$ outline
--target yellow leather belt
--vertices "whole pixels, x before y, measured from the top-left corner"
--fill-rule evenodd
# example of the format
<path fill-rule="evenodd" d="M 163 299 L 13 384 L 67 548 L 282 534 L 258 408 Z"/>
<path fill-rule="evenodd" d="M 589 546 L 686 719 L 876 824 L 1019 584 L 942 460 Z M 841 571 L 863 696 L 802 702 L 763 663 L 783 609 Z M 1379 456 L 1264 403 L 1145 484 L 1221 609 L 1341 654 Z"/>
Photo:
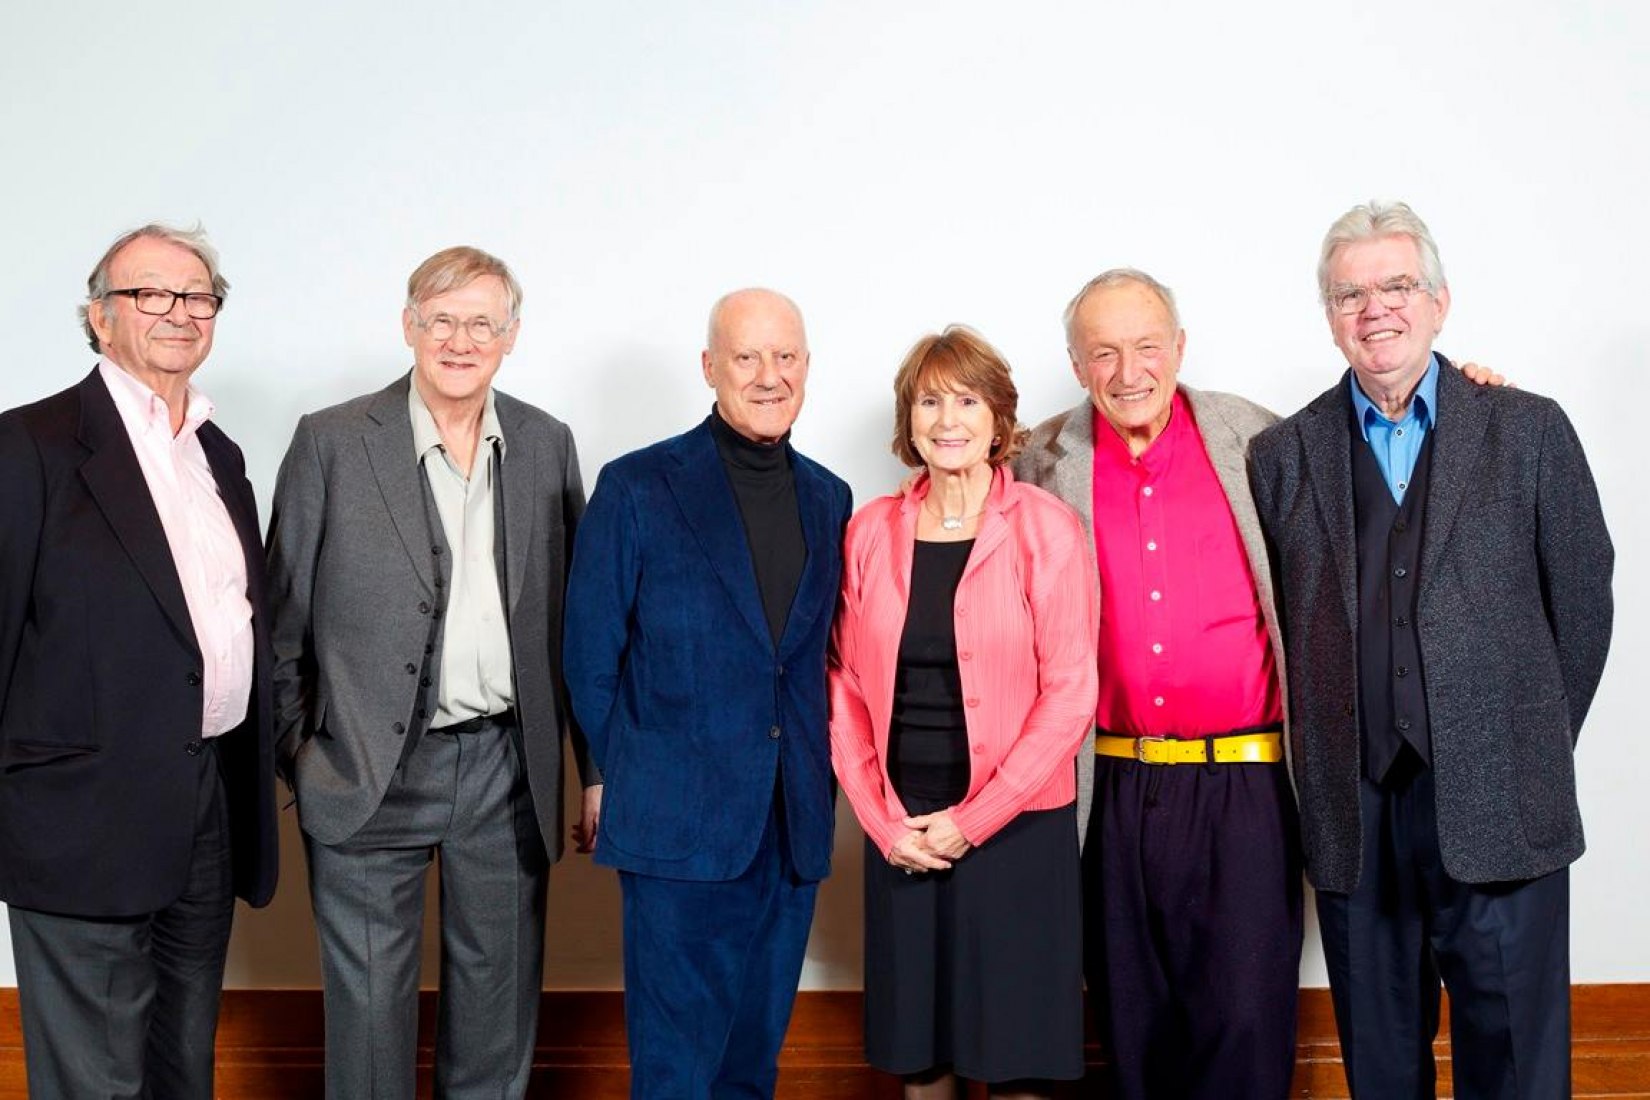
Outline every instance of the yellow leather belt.
<path fill-rule="evenodd" d="M 1134 760 L 1141 763 L 1162 765 L 1207 763 L 1211 761 L 1215 763 L 1276 763 L 1284 759 L 1281 731 L 1266 731 L 1255 733 L 1196 739 L 1182 739 L 1159 737 L 1127 737 L 1101 733 L 1096 736 L 1095 752 L 1099 755 Z"/>

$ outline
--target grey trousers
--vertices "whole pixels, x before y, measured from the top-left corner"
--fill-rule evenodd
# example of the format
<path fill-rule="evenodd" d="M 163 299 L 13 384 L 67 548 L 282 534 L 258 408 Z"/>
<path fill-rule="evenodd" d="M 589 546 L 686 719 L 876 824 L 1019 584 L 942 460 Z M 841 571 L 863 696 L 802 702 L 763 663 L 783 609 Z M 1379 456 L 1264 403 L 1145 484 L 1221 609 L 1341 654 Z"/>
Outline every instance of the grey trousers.
<path fill-rule="evenodd" d="M 183 895 L 161 910 L 124 919 L 89 919 L 11 907 L 8 912 L 19 988 L 29 1095 L 33 1100 L 79 1100 L 89 1097 L 122 1100 L 212 1100 L 214 1044 L 223 975 L 234 905 L 227 806 L 214 750 L 202 754 L 194 848 Z"/>
<path fill-rule="evenodd" d="M 535 1039 L 541 978 L 548 862 L 535 818 L 518 730 L 487 722 L 479 731 L 459 734 L 426 733 L 404 759 L 379 808 L 361 831 L 340 845 L 325 845 L 305 836 L 322 967 L 326 1024 L 326 1095 L 333 1100 L 411 1100 L 415 1093 L 418 990 L 426 873 L 433 858 L 439 857 L 441 954 L 435 1061 L 435 1097 L 452 1099 L 521 1097 L 527 1088 Z"/>

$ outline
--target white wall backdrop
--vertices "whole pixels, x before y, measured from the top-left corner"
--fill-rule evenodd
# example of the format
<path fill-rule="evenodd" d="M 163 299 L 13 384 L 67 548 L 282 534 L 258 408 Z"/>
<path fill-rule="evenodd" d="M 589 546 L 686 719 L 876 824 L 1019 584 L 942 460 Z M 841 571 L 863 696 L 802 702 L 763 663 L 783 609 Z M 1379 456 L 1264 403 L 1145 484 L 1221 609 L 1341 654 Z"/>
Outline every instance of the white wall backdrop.
<path fill-rule="evenodd" d="M 184 0 L 156 7 L 94 0 L 10 5 L 0 61 L 0 323 L 11 352 L 0 382 L 0 408 L 31 400 L 76 382 L 93 363 L 73 317 L 91 265 L 115 235 L 147 219 L 205 222 L 234 287 L 200 383 L 243 448 L 264 504 L 297 414 L 381 386 L 411 363 L 397 327 L 406 274 L 436 248 L 471 242 L 507 258 L 527 289 L 521 337 L 498 382 L 574 427 L 589 485 L 606 459 L 694 424 L 711 403 L 696 363 L 708 304 L 727 288 L 767 283 L 794 295 L 809 318 L 814 370 L 796 444 L 844 475 L 864 501 L 899 478 L 888 449 L 891 374 L 916 336 L 955 320 L 979 327 L 1015 364 L 1028 424 L 1077 401 L 1057 319 L 1066 300 L 1092 273 L 1122 263 L 1146 268 L 1178 290 L 1189 335 L 1184 378 L 1293 412 L 1342 369 L 1315 298 L 1313 268 L 1322 231 L 1347 206 L 1374 196 L 1406 198 L 1439 239 L 1455 300 L 1441 349 L 1487 362 L 1567 407 L 1589 451 L 1618 550 L 1615 648 L 1580 748 L 1579 773 L 1592 850 L 1574 869 L 1574 977 L 1579 982 L 1650 981 L 1650 871 L 1642 854 L 1650 744 L 1634 684 L 1650 667 L 1650 509 L 1642 474 L 1649 313 L 1650 7 L 1628 0 L 1317 3 L 700 2 L 476 0 L 464 5 L 362 0 L 252 5 Z M 621 980 L 614 878 L 571 856 L 553 874 L 548 985 L 611 988 Z M 241 987 L 318 985 L 301 847 L 290 811 L 285 820 L 282 892 L 267 911 L 240 911 L 228 979 Z M 804 984 L 817 988 L 859 985 L 859 832 L 844 811 L 836 873 L 824 892 Z M 1303 981 L 1324 984 L 1322 960 L 1310 931 Z M 0 945 L 0 984 L 15 979 Z"/>

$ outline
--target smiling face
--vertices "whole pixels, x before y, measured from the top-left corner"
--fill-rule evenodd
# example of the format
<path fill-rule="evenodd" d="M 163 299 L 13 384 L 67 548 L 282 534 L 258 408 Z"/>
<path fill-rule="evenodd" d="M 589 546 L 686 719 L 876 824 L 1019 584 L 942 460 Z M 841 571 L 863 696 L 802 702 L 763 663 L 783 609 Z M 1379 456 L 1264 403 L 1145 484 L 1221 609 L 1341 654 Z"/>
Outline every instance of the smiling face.
<path fill-rule="evenodd" d="M 509 294 L 502 279 L 488 274 L 448 292 L 419 301 L 416 313 L 410 308 L 403 311 L 404 336 L 415 357 L 414 378 L 420 396 L 432 410 L 467 406 L 483 400 L 504 358 L 512 350 L 520 325 L 509 317 Z M 470 336 L 468 322 L 484 317 L 502 332 L 488 343 L 479 344 Z M 441 315 L 454 320 L 453 333 L 444 339 L 435 338 L 425 327 Z"/>
<path fill-rule="evenodd" d="M 1089 393 L 1093 405 L 1136 455 L 1141 454 L 1168 424 L 1186 336 L 1177 328 L 1170 310 L 1152 289 L 1134 281 L 1090 290 L 1072 316 L 1069 353 L 1075 377 Z"/>
<path fill-rule="evenodd" d="M 91 302 L 86 315 L 98 339 L 103 354 L 158 394 L 187 380 L 211 351 L 216 319 L 195 319 L 188 316 L 181 296 L 165 316 L 140 314 L 132 297 L 118 296 Z M 206 264 L 192 250 L 169 240 L 140 236 L 120 250 L 109 263 L 109 285 L 112 289 L 155 288 L 176 292 L 214 292 Z"/>
<path fill-rule="evenodd" d="M 910 410 L 910 430 L 915 449 L 935 479 L 944 473 L 965 474 L 985 465 L 991 452 L 996 425 L 994 415 L 984 398 L 964 388 L 950 386 L 937 381 L 920 389 Z"/>
<path fill-rule="evenodd" d="M 771 291 L 753 290 L 734 293 L 720 302 L 713 318 L 708 348 L 702 354 L 702 371 L 707 384 L 715 390 L 717 410 L 724 422 L 746 438 L 767 445 L 778 441 L 790 430 L 803 405 L 809 358 L 802 318 L 792 302 Z"/>
<path fill-rule="evenodd" d="M 1433 342 L 1441 330 L 1449 307 L 1449 292 L 1446 288 L 1412 294 L 1406 304 L 1393 308 L 1382 303 L 1379 294 L 1370 293 L 1361 312 L 1340 315 L 1330 306 L 1326 311 L 1335 344 L 1341 349 L 1366 395 L 1378 400 L 1381 395 L 1407 395 L 1418 384 L 1429 362 Z M 1422 282 L 1422 270 L 1416 242 L 1406 236 L 1389 236 L 1357 241 L 1335 251 L 1327 270 L 1329 291 L 1345 287 L 1376 287 L 1404 277 Z"/>

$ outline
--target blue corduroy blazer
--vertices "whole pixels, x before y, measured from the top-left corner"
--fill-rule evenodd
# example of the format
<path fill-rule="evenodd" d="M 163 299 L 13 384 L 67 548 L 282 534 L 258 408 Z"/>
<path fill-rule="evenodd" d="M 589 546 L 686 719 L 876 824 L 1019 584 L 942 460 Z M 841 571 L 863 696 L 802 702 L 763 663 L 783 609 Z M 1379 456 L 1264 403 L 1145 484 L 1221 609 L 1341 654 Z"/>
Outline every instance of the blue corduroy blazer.
<path fill-rule="evenodd" d="M 601 472 L 577 535 L 567 598 L 564 670 L 574 708 L 605 782 L 596 861 L 625 871 L 693 881 L 724 881 L 748 868 L 766 827 L 781 776 L 786 833 L 795 870 L 804 881 L 828 875 L 835 808 L 827 736 L 826 647 L 839 585 L 842 539 L 852 502 L 847 484 L 808 458 L 789 452 L 808 558 L 778 647 L 767 625 L 738 505 L 707 424 L 610 462 Z"/>

